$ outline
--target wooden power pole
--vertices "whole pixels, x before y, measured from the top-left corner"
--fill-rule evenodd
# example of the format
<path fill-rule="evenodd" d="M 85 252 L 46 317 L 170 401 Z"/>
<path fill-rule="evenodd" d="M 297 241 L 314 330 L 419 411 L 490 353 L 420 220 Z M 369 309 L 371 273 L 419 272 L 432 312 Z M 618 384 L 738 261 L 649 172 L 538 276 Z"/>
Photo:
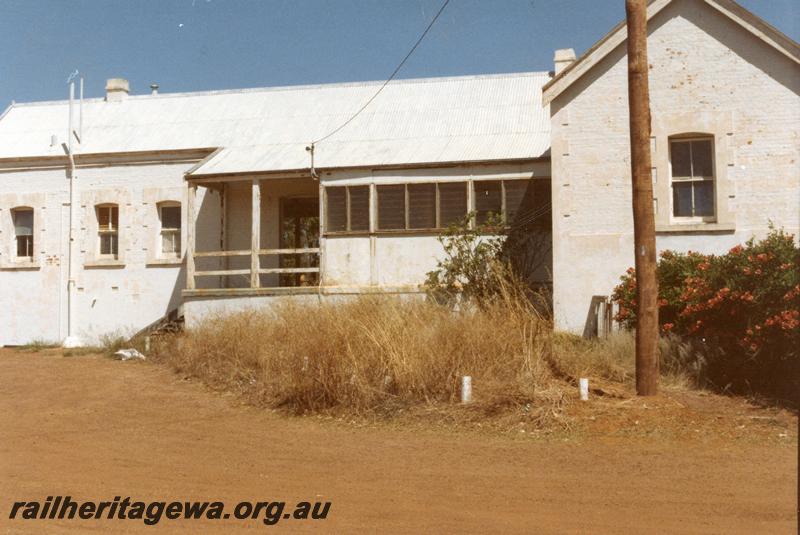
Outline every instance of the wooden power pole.
<path fill-rule="evenodd" d="M 647 46 L 647 0 L 626 0 L 628 73 L 628 84 L 632 181 L 636 280 L 637 291 L 636 362 L 636 384 L 637 394 L 643 396 L 656 395 L 658 388 L 659 369 L 658 350 L 658 290 L 656 274 L 656 253 L 654 208 L 650 145 L 651 121 L 649 103 Z"/>

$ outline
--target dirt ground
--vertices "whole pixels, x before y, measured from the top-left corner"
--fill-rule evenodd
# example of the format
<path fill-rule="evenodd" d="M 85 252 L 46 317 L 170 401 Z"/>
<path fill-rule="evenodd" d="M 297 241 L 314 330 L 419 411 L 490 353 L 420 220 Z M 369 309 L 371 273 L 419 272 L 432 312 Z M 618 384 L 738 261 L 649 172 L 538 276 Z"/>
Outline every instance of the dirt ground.
<path fill-rule="evenodd" d="M 506 434 L 392 425 L 356 425 L 313 418 L 292 418 L 242 405 L 237 399 L 212 392 L 161 367 L 145 362 L 120 362 L 97 356 L 62 357 L 59 352 L 29 353 L 0 349 L 0 533 L 118 533 L 122 532 L 207 533 L 246 530 L 335 533 L 726 533 L 795 533 L 797 528 L 797 415 L 752 407 L 738 400 L 694 393 L 645 400 L 619 400 L 575 405 L 570 414 L 580 423 L 576 431 L 543 437 L 523 428 Z M 259 520 L 165 520 L 150 528 L 135 520 L 8 520 L 12 502 L 60 494 L 79 500 L 110 500 L 119 495 L 147 501 L 220 500 L 232 507 L 240 501 L 332 501 L 328 519 L 315 521 L 286 520 L 268 528 Z"/>

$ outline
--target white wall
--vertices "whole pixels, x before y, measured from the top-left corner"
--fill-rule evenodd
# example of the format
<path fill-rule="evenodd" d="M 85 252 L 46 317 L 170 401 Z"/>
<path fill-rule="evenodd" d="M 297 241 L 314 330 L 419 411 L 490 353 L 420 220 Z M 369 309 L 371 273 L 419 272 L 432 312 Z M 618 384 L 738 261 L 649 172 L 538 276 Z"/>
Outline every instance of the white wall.
<path fill-rule="evenodd" d="M 183 259 L 169 260 L 159 258 L 159 220 L 156 203 L 167 200 L 180 201 L 185 208 L 185 188 L 182 175 L 192 163 L 152 163 L 144 165 L 125 165 L 79 168 L 77 172 L 77 255 L 75 331 L 88 344 L 97 343 L 103 335 L 130 334 L 156 320 L 181 302 L 181 290 L 184 286 Z M 0 174 L 0 312 L 0 345 L 24 344 L 36 340 L 59 342 L 66 338 L 67 320 L 67 254 L 69 210 L 68 181 L 65 168 L 42 170 L 6 171 Z M 98 263 L 95 203 L 112 202 L 119 204 L 120 233 L 119 262 Z M 33 206 L 35 210 L 35 248 L 34 267 L 24 270 L 16 269 L 13 247 L 14 237 L 10 209 L 21 205 Z M 219 218 L 217 200 L 201 191 L 199 197 L 201 227 Z M 182 213 L 184 234 L 186 226 L 184 209 Z"/>
<path fill-rule="evenodd" d="M 770 220 L 796 235 L 800 226 L 800 72 L 798 66 L 703 3 L 677 0 L 649 22 L 648 50 L 657 206 L 657 248 L 721 253 L 753 236 L 765 236 Z M 634 263 L 627 97 L 627 62 L 624 43 L 551 103 L 554 228 L 554 301 L 557 327 L 581 332 L 592 295 L 609 295 L 625 270 Z M 715 135 L 718 224 L 680 232 L 671 217 L 667 136 L 685 131 L 709 133 Z"/>

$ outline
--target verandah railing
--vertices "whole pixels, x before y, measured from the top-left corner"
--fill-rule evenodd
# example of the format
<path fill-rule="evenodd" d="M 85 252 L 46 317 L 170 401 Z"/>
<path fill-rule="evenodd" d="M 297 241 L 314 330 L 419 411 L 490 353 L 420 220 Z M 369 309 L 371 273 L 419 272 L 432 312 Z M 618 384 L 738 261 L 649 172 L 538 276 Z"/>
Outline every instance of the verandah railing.
<path fill-rule="evenodd" d="M 309 255 L 316 257 L 316 261 L 309 262 L 317 265 L 305 267 L 288 267 L 266 268 L 260 267 L 260 261 L 251 263 L 251 268 L 235 269 L 195 270 L 192 277 L 233 276 L 250 275 L 251 288 L 261 288 L 260 275 L 278 274 L 278 285 L 270 285 L 270 287 L 283 287 L 280 275 L 303 274 L 315 274 L 318 281 L 320 271 L 319 264 L 320 248 L 280 248 L 278 249 L 261 249 L 257 250 L 257 256 L 292 255 Z M 194 259 L 207 258 L 254 257 L 253 250 L 233 250 L 231 251 L 207 251 L 194 253 Z M 293 284 L 288 287 L 297 285 Z"/>

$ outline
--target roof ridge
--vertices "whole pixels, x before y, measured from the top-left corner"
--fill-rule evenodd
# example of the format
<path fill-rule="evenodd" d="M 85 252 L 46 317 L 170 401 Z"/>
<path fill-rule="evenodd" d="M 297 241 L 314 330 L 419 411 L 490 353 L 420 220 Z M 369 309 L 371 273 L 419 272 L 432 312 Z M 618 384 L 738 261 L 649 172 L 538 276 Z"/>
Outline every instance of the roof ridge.
<path fill-rule="evenodd" d="M 191 96 L 207 96 L 233 94 L 242 94 L 264 92 L 274 92 L 298 90 L 356 87 L 366 87 L 383 84 L 385 80 L 368 80 L 364 81 L 338 82 L 330 83 L 272 86 L 196 91 L 169 93 L 160 93 L 156 95 L 147 94 L 129 95 L 128 100 L 175 98 Z M 463 80 L 514 78 L 545 76 L 550 77 L 550 73 L 546 71 L 522 71 L 520 72 L 512 72 L 434 77 L 409 78 L 392 80 L 391 85 L 432 83 Z M 15 102 L 13 107 L 25 107 L 55 105 L 62 105 L 68 103 L 68 99 L 60 100 L 21 102 Z M 104 97 L 84 98 L 84 103 L 105 101 Z"/>

